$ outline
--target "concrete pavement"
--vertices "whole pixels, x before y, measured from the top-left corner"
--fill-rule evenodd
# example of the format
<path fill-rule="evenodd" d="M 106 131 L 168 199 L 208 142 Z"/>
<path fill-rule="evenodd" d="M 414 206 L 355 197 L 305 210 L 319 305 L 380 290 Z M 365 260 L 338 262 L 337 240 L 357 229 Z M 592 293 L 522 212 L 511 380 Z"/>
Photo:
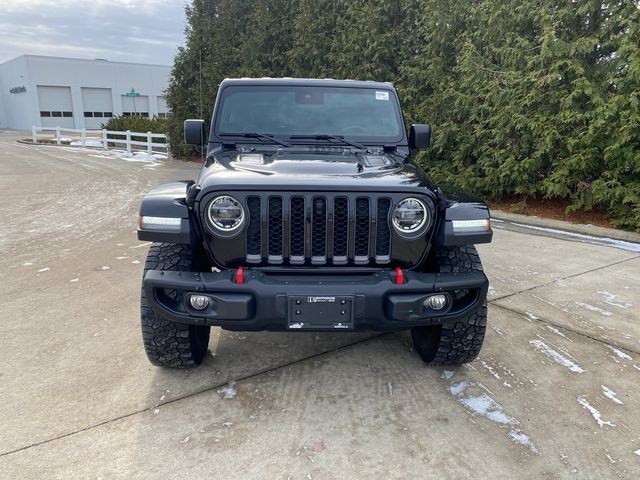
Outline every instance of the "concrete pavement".
<path fill-rule="evenodd" d="M 0 478 L 239 478 L 325 479 L 346 478 L 639 478 L 640 469 L 640 383 L 639 252 L 496 228 L 494 243 L 479 248 L 491 285 L 488 335 L 478 360 L 462 368 L 427 368 L 412 351 L 408 334 L 250 333 L 212 331 L 211 353 L 200 368 L 188 371 L 168 371 L 151 367 L 142 350 L 138 314 L 139 284 L 147 246 L 135 238 L 134 228 L 139 196 L 159 182 L 193 177 L 198 166 L 168 160 L 156 164 L 132 162 L 56 147 L 18 146 L 15 134 L 0 133 L 0 236 L 2 284 L 0 347 Z"/>

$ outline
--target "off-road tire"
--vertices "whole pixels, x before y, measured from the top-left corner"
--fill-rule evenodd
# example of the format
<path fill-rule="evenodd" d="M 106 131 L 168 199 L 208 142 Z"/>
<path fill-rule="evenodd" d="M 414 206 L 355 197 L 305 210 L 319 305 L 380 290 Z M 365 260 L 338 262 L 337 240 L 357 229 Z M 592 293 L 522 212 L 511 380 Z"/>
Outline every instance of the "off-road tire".
<path fill-rule="evenodd" d="M 412 338 L 417 352 L 424 361 L 429 364 L 446 364 L 453 365 L 467 363 L 475 359 L 480 351 L 484 340 L 487 322 L 487 309 L 485 296 L 482 307 L 475 312 L 451 324 L 423 327 L 414 327 L 411 331 Z M 474 246 L 455 246 L 453 247 L 444 247 L 436 249 L 436 261 L 440 272 L 467 272 L 483 270 L 480 258 Z"/>
<path fill-rule="evenodd" d="M 181 324 L 166 319 L 151 310 L 147 302 L 144 289 L 141 290 L 141 320 L 143 344 L 149 361 L 156 366 L 175 368 L 192 368 L 201 363 L 207 351 L 210 333 L 210 327 Z M 198 271 L 198 261 L 191 245 L 164 243 L 154 243 L 149 250 L 146 261 L 144 271 L 153 270 Z M 177 297 L 179 293 L 174 291 L 166 293 Z"/>

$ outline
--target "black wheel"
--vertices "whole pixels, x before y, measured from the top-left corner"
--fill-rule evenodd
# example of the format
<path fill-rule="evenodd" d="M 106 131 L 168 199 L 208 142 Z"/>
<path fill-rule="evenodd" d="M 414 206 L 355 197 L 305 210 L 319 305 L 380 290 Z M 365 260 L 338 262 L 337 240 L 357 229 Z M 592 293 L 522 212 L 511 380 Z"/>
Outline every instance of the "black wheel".
<path fill-rule="evenodd" d="M 453 324 L 424 327 L 414 327 L 411 331 L 412 338 L 417 352 L 426 363 L 433 364 L 461 364 L 470 362 L 475 359 L 481 349 L 485 335 L 487 320 L 487 308 L 485 297 L 482 308 Z M 482 271 L 482 265 L 479 256 L 474 246 L 458 246 L 454 247 L 444 247 L 436 250 L 436 262 L 440 272 L 459 272 Z"/>
<path fill-rule="evenodd" d="M 144 289 L 141 290 L 141 320 L 143 344 L 148 358 L 153 365 L 174 368 L 189 368 L 194 367 L 201 363 L 207 351 L 211 327 L 180 324 L 163 318 L 150 309 L 147 302 Z M 154 243 L 150 248 L 148 253 L 144 271 L 154 270 L 198 271 L 199 259 L 190 245 L 163 243 Z M 173 296 L 178 300 L 178 292 L 168 290 L 167 295 Z"/>

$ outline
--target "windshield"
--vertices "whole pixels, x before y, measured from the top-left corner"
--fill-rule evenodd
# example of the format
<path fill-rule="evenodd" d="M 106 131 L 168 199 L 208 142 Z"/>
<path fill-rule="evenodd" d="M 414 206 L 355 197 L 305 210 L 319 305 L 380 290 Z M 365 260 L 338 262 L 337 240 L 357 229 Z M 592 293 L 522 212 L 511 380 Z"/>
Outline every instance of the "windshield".
<path fill-rule="evenodd" d="M 403 139 L 403 125 L 397 98 L 392 89 L 310 86 L 285 86 L 236 85 L 223 88 L 216 118 L 215 133 L 222 136 L 237 134 L 256 133 L 273 135 L 285 138 L 295 137 L 338 136 L 358 141 L 373 143 L 397 142 Z M 304 143 L 309 141 L 297 137 L 294 143 Z"/>

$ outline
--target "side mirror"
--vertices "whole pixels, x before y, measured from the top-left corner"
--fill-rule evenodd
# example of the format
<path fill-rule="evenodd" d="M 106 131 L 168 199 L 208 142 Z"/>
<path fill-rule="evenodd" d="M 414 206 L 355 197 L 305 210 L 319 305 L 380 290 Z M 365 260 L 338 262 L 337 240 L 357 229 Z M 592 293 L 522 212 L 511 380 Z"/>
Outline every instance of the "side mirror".
<path fill-rule="evenodd" d="M 199 146 L 203 146 L 205 142 L 206 135 L 206 131 L 205 124 L 204 120 L 198 119 L 188 119 L 184 121 L 184 140 L 185 144 Z"/>
<path fill-rule="evenodd" d="M 419 150 L 428 148 L 430 144 L 431 130 L 430 125 L 426 124 L 414 124 L 410 126 L 409 135 L 409 145 L 410 149 Z"/>

